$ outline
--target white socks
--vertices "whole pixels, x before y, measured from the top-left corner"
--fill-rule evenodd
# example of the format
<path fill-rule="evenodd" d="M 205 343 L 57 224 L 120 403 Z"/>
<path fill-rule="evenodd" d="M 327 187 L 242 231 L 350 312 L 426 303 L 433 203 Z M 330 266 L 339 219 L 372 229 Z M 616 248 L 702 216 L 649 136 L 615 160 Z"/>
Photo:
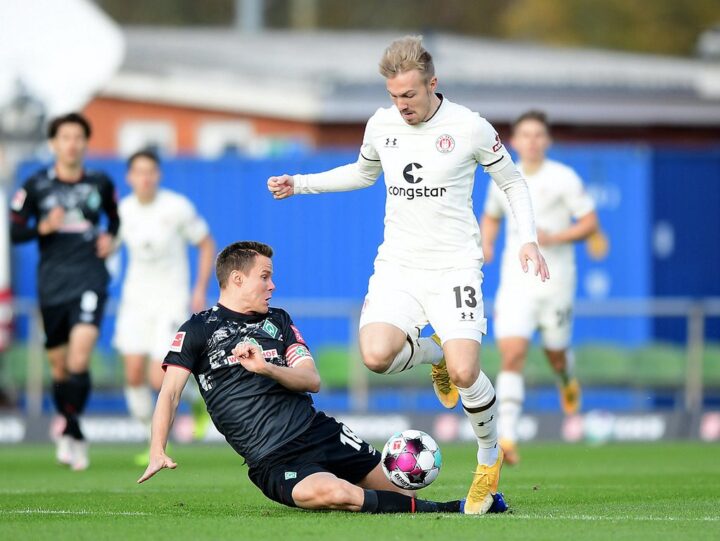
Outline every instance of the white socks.
<path fill-rule="evenodd" d="M 148 430 L 148 437 L 150 433 L 150 429 L 154 406 L 152 393 L 148 385 L 141 385 L 139 386 L 126 386 L 124 392 L 128 409 L 131 415 L 145 425 Z"/>
<path fill-rule="evenodd" d="M 497 377 L 498 416 L 499 414 L 498 429 L 499 437 L 514 443 L 518 442 L 517 428 L 519 421 L 525 396 L 524 387 L 524 379 L 521 373 L 509 371 L 501 371 Z"/>
<path fill-rule="evenodd" d="M 403 348 L 393 360 L 390 366 L 383 374 L 396 374 L 422 364 L 437 364 L 443 358 L 443 350 L 430 338 L 421 338 L 414 340 L 409 336 L 403 347 Z"/>
<path fill-rule="evenodd" d="M 492 384 L 484 373 L 480 372 L 478 379 L 468 388 L 458 388 L 463 407 L 476 435 L 478 442 L 478 452 L 477 456 L 479 464 L 494 465 L 498 458 L 497 435 L 497 408 L 495 394 Z"/>

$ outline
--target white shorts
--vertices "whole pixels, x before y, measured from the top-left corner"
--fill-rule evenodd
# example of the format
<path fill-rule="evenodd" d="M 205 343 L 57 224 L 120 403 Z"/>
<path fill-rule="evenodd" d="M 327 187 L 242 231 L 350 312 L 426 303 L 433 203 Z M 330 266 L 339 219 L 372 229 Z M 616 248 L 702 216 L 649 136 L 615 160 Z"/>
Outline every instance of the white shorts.
<path fill-rule="evenodd" d="M 547 284 L 549 288 L 526 287 L 521 284 L 502 283 L 495 298 L 493 323 L 495 339 L 519 337 L 530 340 L 536 330 L 540 331 L 543 348 L 554 350 L 564 350 L 570 346 L 573 323 L 574 286 L 558 288 Z"/>
<path fill-rule="evenodd" d="M 360 328 L 370 323 L 389 323 L 412 335 L 417 333 L 429 323 L 443 342 L 453 339 L 469 339 L 480 342 L 487 329 L 481 289 L 483 275 L 479 265 L 460 269 L 428 270 L 413 269 L 386 262 L 376 262 L 374 274 L 370 279 L 360 321 Z"/>
<path fill-rule="evenodd" d="M 113 344 L 123 355 L 147 355 L 153 360 L 161 361 L 165 358 L 172 340 L 178 329 L 188 319 L 188 310 L 165 306 L 160 309 L 154 309 L 146 304 L 142 305 L 128 302 L 122 302 L 118 310 Z"/>

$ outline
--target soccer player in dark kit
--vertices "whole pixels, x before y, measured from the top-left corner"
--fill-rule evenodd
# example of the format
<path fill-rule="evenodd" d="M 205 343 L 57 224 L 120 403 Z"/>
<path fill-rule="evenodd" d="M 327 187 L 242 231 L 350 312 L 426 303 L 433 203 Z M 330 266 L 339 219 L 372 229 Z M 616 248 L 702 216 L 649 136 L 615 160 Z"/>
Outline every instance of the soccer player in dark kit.
<path fill-rule="evenodd" d="M 14 244 L 38 239 L 40 258 L 37 280 L 39 300 L 46 337 L 46 348 L 52 372 L 54 402 L 58 411 L 66 419 L 66 426 L 57 446 L 57 460 L 77 471 L 89 467 L 88 448 L 79 424 L 79 416 L 83 413 L 90 391 L 89 361 L 99 333 L 109 276 L 104 260 L 112 251 L 119 224 L 114 184 L 106 174 L 85 169 L 84 158 L 91 132 L 91 125 L 81 114 L 72 113 L 52 120 L 48 129 L 48 139 L 56 159 L 54 165 L 31 176 L 15 194 L 11 203 L 11 237 Z M 106 228 L 100 227 L 103 213 L 106 218 Z"/>
<path fill-rule="evenodd" d="M 248 477 L 268 498 L 288 506 L 309 509 L 330 509 L 372 513 L 407 512 L 460 512 L 461 501 L 435 502 L 415 499 L 412 492 L 399 489 L 387 479 L 380 465 L 380 454 L 343 424 L 315 409 L 309 393 L 319 392 L 320 379 L 308 346 L 287 312 L 268 306 L 274 290 L 272 248 L 259 242 L 236 242 L 226 247 L 217 257 L 216 272 L 221 292 L 218 303 L 210 309 L 196 314 L 180 328 L 163 363 L 166 372 L 153 416 L 149 466 L 138 482 L 142 483 L 164 468 L 174 469 L 177 465 L 165 452 L 168 436 L 183 389 L 191 373 L 196 379 L 214 424 L 237 453 L 243 456 L 249 467 Z"/>

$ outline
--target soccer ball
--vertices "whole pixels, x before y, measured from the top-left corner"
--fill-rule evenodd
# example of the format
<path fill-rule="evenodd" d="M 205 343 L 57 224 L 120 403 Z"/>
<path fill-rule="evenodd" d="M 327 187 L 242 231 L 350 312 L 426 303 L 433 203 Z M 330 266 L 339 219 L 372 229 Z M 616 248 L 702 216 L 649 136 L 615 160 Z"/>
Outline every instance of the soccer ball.
<path fill-rule="evenodd" d="M 437 478 L 442 462 L 441 453 L 439 447 L 433 438 L 424 432 L 416 430 L 407 430 L 403 432 L 394 434 L 384 446 L 381 462 L 385 474 L 392 483 L 401 488 L 415 490 L 423 488 L 429 485 Z"/>

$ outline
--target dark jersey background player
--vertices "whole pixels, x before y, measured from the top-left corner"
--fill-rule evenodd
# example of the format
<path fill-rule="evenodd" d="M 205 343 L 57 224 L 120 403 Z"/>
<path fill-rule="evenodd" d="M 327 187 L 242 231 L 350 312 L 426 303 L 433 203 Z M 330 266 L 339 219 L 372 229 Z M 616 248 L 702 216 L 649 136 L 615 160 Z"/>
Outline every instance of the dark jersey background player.
<path fill-rule="evenodd" d="M 39 298 L 46 338 L 46 348 L 52 371 L 54 403 L 66 420 L 65 430 L 58 443 L 57 457 L 60 462 L 79 470 L 86 469 L 89 463 L 86 444 L 77 419 L 83 411 L 90 393 L 89 363 L 92 350 L 98 337 L 109 278 L 104 259 L 112 252 L 113 239 L 119 228 L 115 189 L 111 180 L 103 173 L 85 170 L 83 162 L 92 127 L 80 114 L 72 113 L 53 120 L 49 125 L 48 138 L 56 159 L 54 166 L 33 174 L 14 195 L 11 205 L 11 237 L 14 244 L 38 239 L 40 254 L 37 282 Z M 100 226 L 102 214 L 106 217 L 107 226 L 105 231 Z"/>
<path fill-rule="evenodd" d="M 226 247 L 217 257 L 216 272 L 221 291 L 218 303 L 209 310 L 196 314 L 180 328 L 164 361 L 165 375 L 153 418 L 149 466 L 138 482 L 142 483 L 164 468 L 174 469 L 176 464 L 165 452 L 166 443 L 183 388 L 191 373 L 196 379 L 214 424 L 234 449 L 244 457 L 249 467 L 248 475 L 267 497 L 285 505 L 311 509 L 331 509 L 372 512 L 460 512 L 460 501 L 443 503 L 417 500 L 408 492 L 393 486 L 380 468 L 380 454 L 343 424 L 315 409 L 310 394 L 320 389 L 320 378 L 307 344 L 287 313 L 268 306 L 275 286 L 272 280 L 272 248 L 258 242 L 237 242 Z"/>

